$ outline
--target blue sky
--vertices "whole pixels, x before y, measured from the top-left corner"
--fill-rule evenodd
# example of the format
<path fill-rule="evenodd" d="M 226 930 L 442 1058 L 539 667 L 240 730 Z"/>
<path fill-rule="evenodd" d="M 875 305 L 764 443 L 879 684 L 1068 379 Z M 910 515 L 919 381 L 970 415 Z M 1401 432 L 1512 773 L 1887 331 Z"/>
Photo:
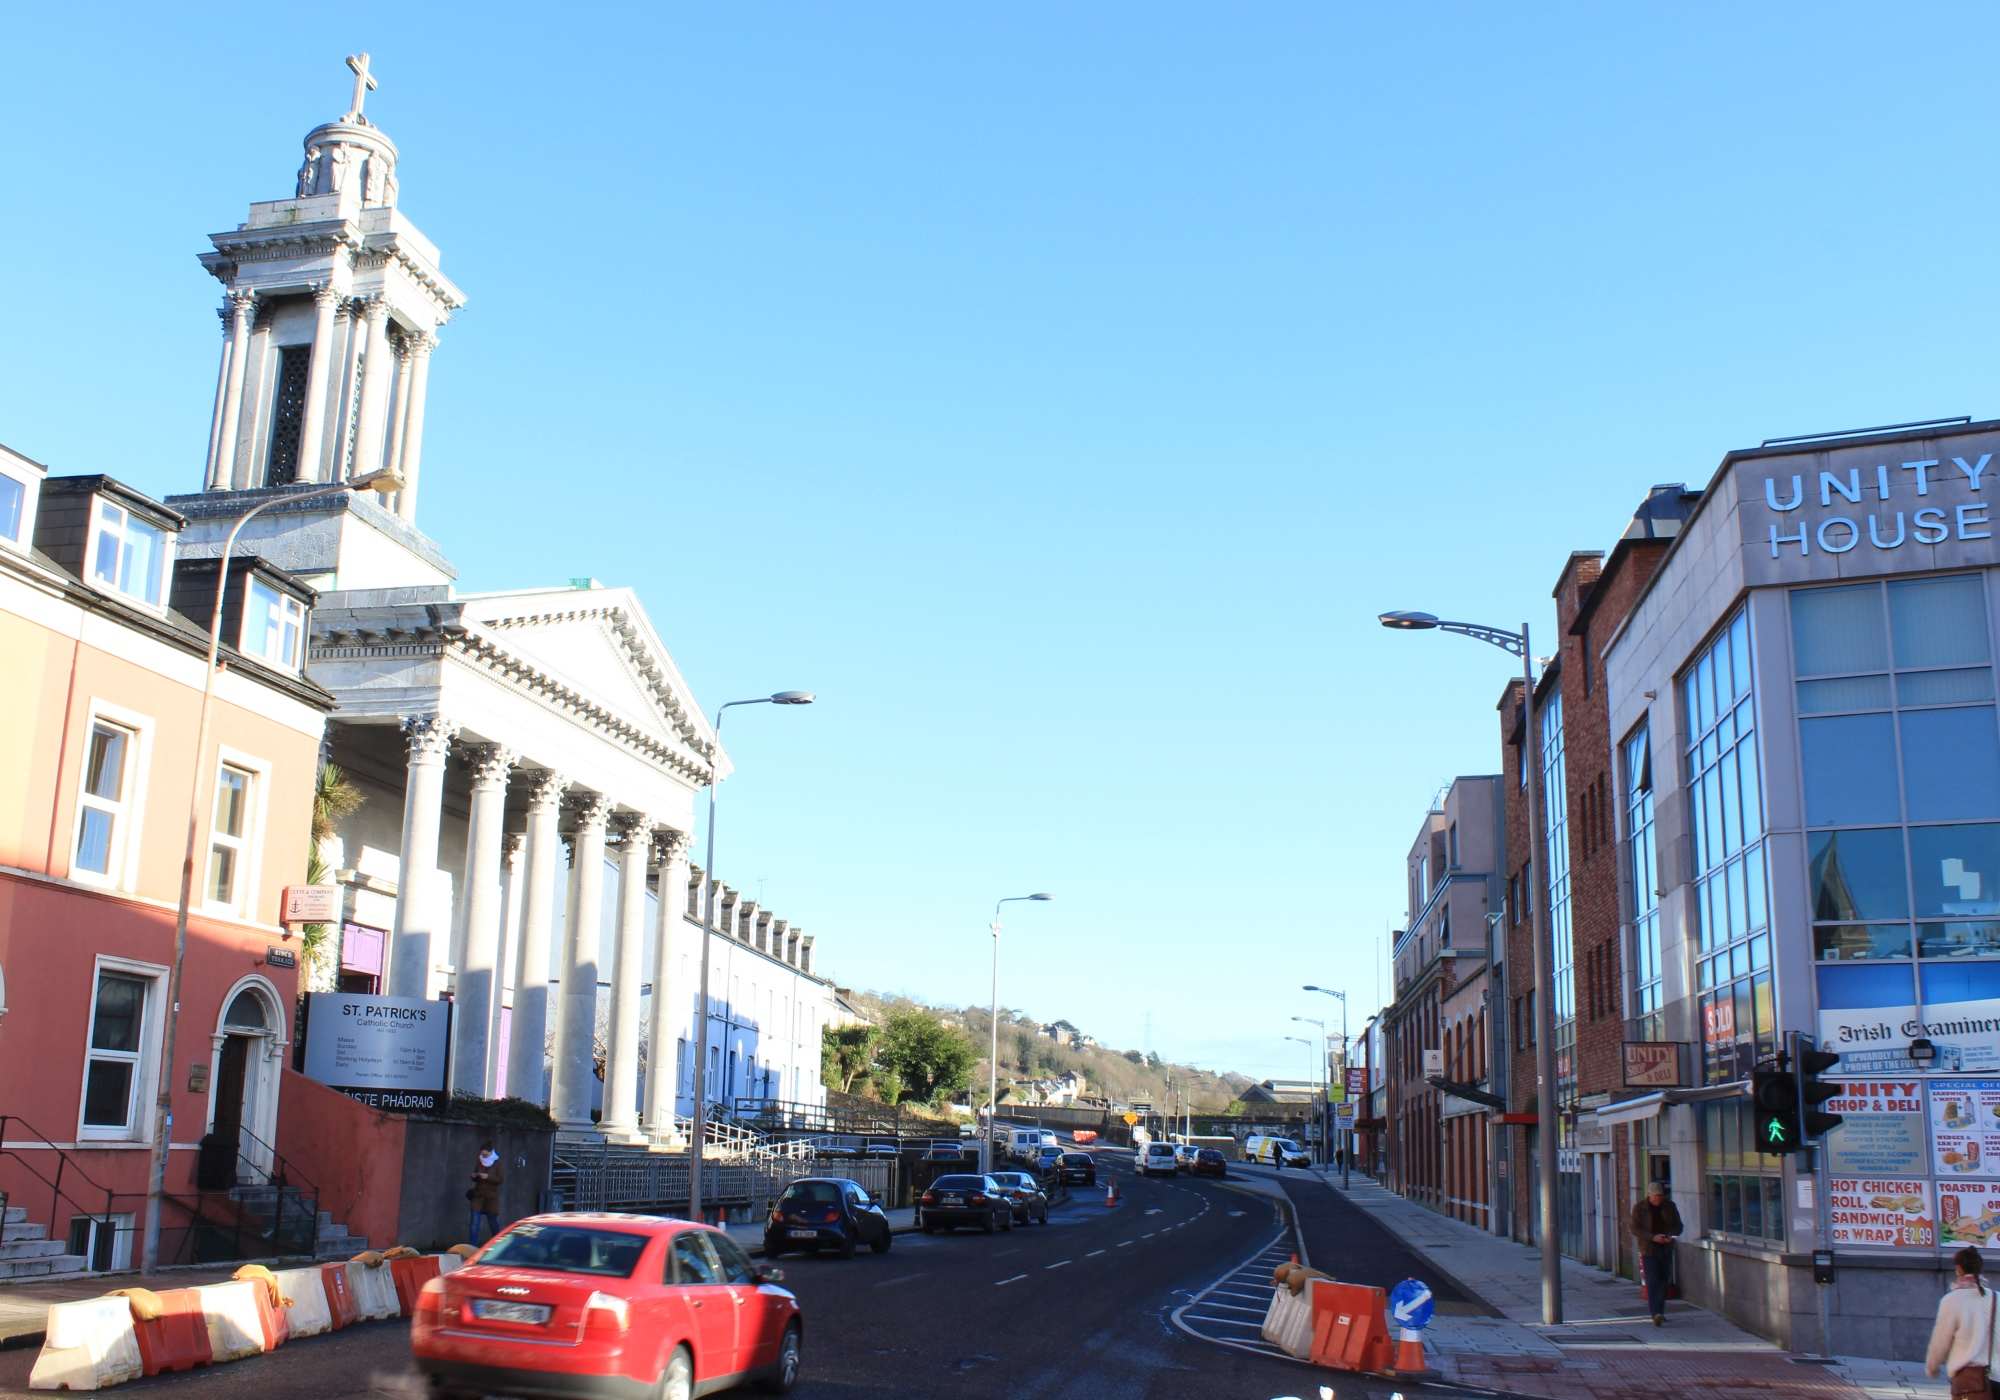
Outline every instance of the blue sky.
<path fill-rule="evenodd" d="M 193 258 L 253 200 L 288 195 L 304 131 L 346 107 L 345 53 L 369 48 L 382 83 L 367 110 L 402 147 L 401 200 L 470 298 L 433 360 L 423 523 L 477 590 L 592 575 L 636 586 L 702 703 L 808 686 L 818 706 L 732 715 L 719 866 L 818 938 L 822 965 L 846 982 L 953 1003 L 985 1000 L 991 901 L 1046 888 L 1055 904 L 1010 907 L 1001 999 L 1132 1046 L 1222 1069 L 1303 1074 L 1289 1015 L 1339 1013 L 1300 982 L 1345 986 L 1359 1015 L 1379 1000 L 1382 935 L 1403 915 L 1402 859 L 1430 797 L 1453 774 L 1497 767 L 1496 701 L 1509 658 L 1469 641 L 1382 633 L 1375 612 L 1401 606 L 1551 630 L 1548 592 L 1569 549 L 1608 547 L 1651 482 L 1704 482 L 1725 450 L 1778 435 L 1994 409 L 1992 10 L 1863 6 L 1205 7 L 1154 4 L 1081 7 L 505 7 L 352 6 L 213 21 L 49 7 L 12 16 L 0 228 L 11 272 L 0 355 L 0 440 L 65 472 L 109 471 L 159 495 L 198 485 L 215 374 L 218 290 Z"/>

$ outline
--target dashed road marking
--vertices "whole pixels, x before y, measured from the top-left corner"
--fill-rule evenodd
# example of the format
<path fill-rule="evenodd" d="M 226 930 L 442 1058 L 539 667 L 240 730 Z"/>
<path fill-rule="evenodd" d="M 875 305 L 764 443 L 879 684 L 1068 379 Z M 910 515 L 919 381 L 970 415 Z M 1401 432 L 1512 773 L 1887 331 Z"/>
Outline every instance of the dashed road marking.
<path fill-rule="evenodd" d="M 1087 1258 L 1100 1256 L 1107 1252 L 1105 1249 L 1099 1249 L 1088 1252 L 1085 1257 Z"/>
<path fill-rule="evenodd" d="M 1130 1247 L 1136 1242 L 1132 1240 L 1128 1240 L 1117 1243 L 1116 1248 L 1122 1248 Z"/>
<path fill-rule="evenodd" d="M 1005 1286 L 1012 1283 L 1026 1279 L 1028 1276 L 1025 1272 L 1006 1279 L 997 1281 L 995 1286 Z"/>
<path fill-rule="evenodd" d="M 876 1282 L 872 1287 L 879 1288 L 894 1285 L 927 1276 L 923 1271 Z"/>
<path fill-rule="evenodd" d="M 1047 1270 L 1052 1270 L 1067 1266 L 1074 1261 L 1068 1260 L 1063 1260 L 1043 1266 Z"/>

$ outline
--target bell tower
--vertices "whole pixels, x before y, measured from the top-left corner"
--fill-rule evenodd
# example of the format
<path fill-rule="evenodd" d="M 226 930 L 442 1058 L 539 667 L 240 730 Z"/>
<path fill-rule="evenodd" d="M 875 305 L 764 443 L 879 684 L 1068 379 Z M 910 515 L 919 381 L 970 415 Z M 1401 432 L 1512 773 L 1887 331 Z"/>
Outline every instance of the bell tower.
<path fill-rule="evenodd" d="M 243 495 L 335 482 L 391 466 L 408 482 L 383 511 L 372 499 L 332 497 L 300 505 L 299 516 L 354 515 L 407 542 L 427 567 L 409 570 L 370 568 L 368 580 L 337 578 L 348 555 L 346 520 L 311 548 L 305 540 L 259 551 L 328 588 L 448 581 L 451 569 L 416 526 L 430 361 L 443 326 L 466 299 L 441 271 L 438 248 L 399 210 L 398 148 L 364 111 L 377 80 L 366 52 L 346 58 L 353 77 L 352 99 L 345 113 L 308 131 L 290 196 L 251 204 L 246 223 L 210 237 L 214 249 L 198 259 L 224 287 L 221 351 L 202 492 L 174 499 L 194 518 L 235 516 L 251 502 Z M 382 564 L 381 550 L 361 549 Z"/>

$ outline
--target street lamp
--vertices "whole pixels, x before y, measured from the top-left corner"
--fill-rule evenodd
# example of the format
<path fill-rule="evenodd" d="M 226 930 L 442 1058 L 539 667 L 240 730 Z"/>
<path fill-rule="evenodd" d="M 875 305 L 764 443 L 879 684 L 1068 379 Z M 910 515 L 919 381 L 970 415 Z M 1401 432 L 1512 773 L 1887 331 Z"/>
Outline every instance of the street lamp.
<path fill-rule="evenodd" d="M 1054 898 L 1050 893 L 1040 892 L 1024 896 L 1005 897 L 996 901 L 990 928 L 992 939 L 992 981 L 990 1017 L 988 1144 L 985 1170 L 990 1172 L 997 1167 L 997 976 L 999 940 L 1002 927 L 1000 916 L 1001 906 L 1009 902 L 1046 902 Z"/>
<path fill-rule="evenodd" d="M 709 1026 L 709 995 L 710 951 L 717 880 L 714 865 L 717 769 L 720 727 L 726 710 L 738 706 L 770 703 L 783 706 L 810 705 L 816 697 L 809 691 L 789 690 L 758 698 L 727 702 L 718 708 L 713 729 L 715 744 L 708 775 L 707 825 L 704 875 L 705 889 L 700 961 L 698 1011 L 693 1082 L 693 1130 L 690 1148 L 690 1218 L 701 1220 L 703 1150 L 706 1130 L 705 1073 Z"/>
<path fill-rule="evenodd" d="M 171 1123 L 172 1067 L 174 1063 L 199 815 L 202 808 L 204 764 L 219 650 L 228 567 L 239 534 L 250 519 L 269 508 L 352 491 L 372 491 L 385 496 L 404 488 L 406 482 L 394 468 L 385 468 L 359 477 L 273 496 L 249 508 L 231 527 L 219 558 L 219 572 L 210 625 L 195 747 L 195 776 L 190 790 L 186 841 L 176 914 L 175 939 L 167 996 L 168 1012 L 162 1039 L 140 1270 L 148 1274 L 156 1269 Z"/>
<path fill-rule="evenodd" d="M 1351 1077 L 1349 1073 L 1349 1042 L 1347 1026 L 1347 998 L 1345 992 L 1313 985 L 1305 985 L 1302 990 L 1324 994 L 1338 999 L 1342 1008 L 1341 1038 L 1344 1099 L 1350 1106 L 1350 1113 L 1358 1118 L 1361 1111 L 1359 1105 L 1345 1096 Z M 1354 1153 L 1354 1143 L 1351 1128 L 1342 1128 L 1342 1145 L 1345 1149 L 1341 1158 L 1344 1190 L 1351 1182 L 1351 1163 Z"/>
<path fill-rule="evenodd" d="M 1322 1160 L 1333 1152 L 1332 1141 L 1329 1057 L 1327 1042 L 1330 1038 L 1325 1022 L 1316 1018 L 1293 1016 L 1292 1021 L 1313 1025 L 1320 1032 L 1319 1051 L 1319 1077 L 1321 1086 L 1320 1141 Z"/>
<path fill-rule="evenodd" d="M 1532 915 L 1537 1094 L 1537 1117 L 1542 1303 L 1544 1325 L 1562 1322 L 1560 1246 L 1557 1199 L 1557 1123 L 1551 935 L 1547 915 L 1548 892 L 1541 884 L 1542 859 L 1537 850 L 1542 839 L 1543 775 L 1540 770 L 1532 652 L 1528 624 L 1524 622 L 1518 632 L 1484 625 L 1443 620 L 1430 613 L 1398 610 L 1378 615 L 1382 626 L 1395 630 L 1441 630 L 1487 642 L 1521 659 L 1524 684 L 1524 731 L 1520 762 L 1534 774 L 1527 786 L 1529 797 L 1528 886 Z"/>

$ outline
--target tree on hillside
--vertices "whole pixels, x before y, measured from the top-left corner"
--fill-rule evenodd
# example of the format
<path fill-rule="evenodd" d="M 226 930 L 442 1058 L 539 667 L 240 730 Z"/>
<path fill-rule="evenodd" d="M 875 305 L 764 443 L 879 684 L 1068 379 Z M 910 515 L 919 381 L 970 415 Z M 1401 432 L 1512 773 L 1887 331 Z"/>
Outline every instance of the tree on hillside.
<path fill-rule="evenodd" d="M 1127 1050 L 1122 1053 L 1125 1059 L 1136 1065 L 1144 1065 L 1146 1061 L 1145 1055 L 1137 1050 Z"/>
<path fill-rule="evenodd" d="M 828 1089 L 843 1093 L 857 1092 L 856 1083 L 869 1075 L 881 1033 L 876 1026 L 864 1024 L 823 1028 L 822 1081 Z"/>
<path fill-rule="evenodd" d="M 929 1104 L 947 1099 L 969 1086 L 977 1052 L 965 1035 L 942 1024 L 935 1016 L 909 1009 L 892 1012 L 882 1029 L 875 1059 L 880 1067 L 899 1078 L 900 1098 L 883 1097 L 890 1102 L 911 1100 Z"/>

